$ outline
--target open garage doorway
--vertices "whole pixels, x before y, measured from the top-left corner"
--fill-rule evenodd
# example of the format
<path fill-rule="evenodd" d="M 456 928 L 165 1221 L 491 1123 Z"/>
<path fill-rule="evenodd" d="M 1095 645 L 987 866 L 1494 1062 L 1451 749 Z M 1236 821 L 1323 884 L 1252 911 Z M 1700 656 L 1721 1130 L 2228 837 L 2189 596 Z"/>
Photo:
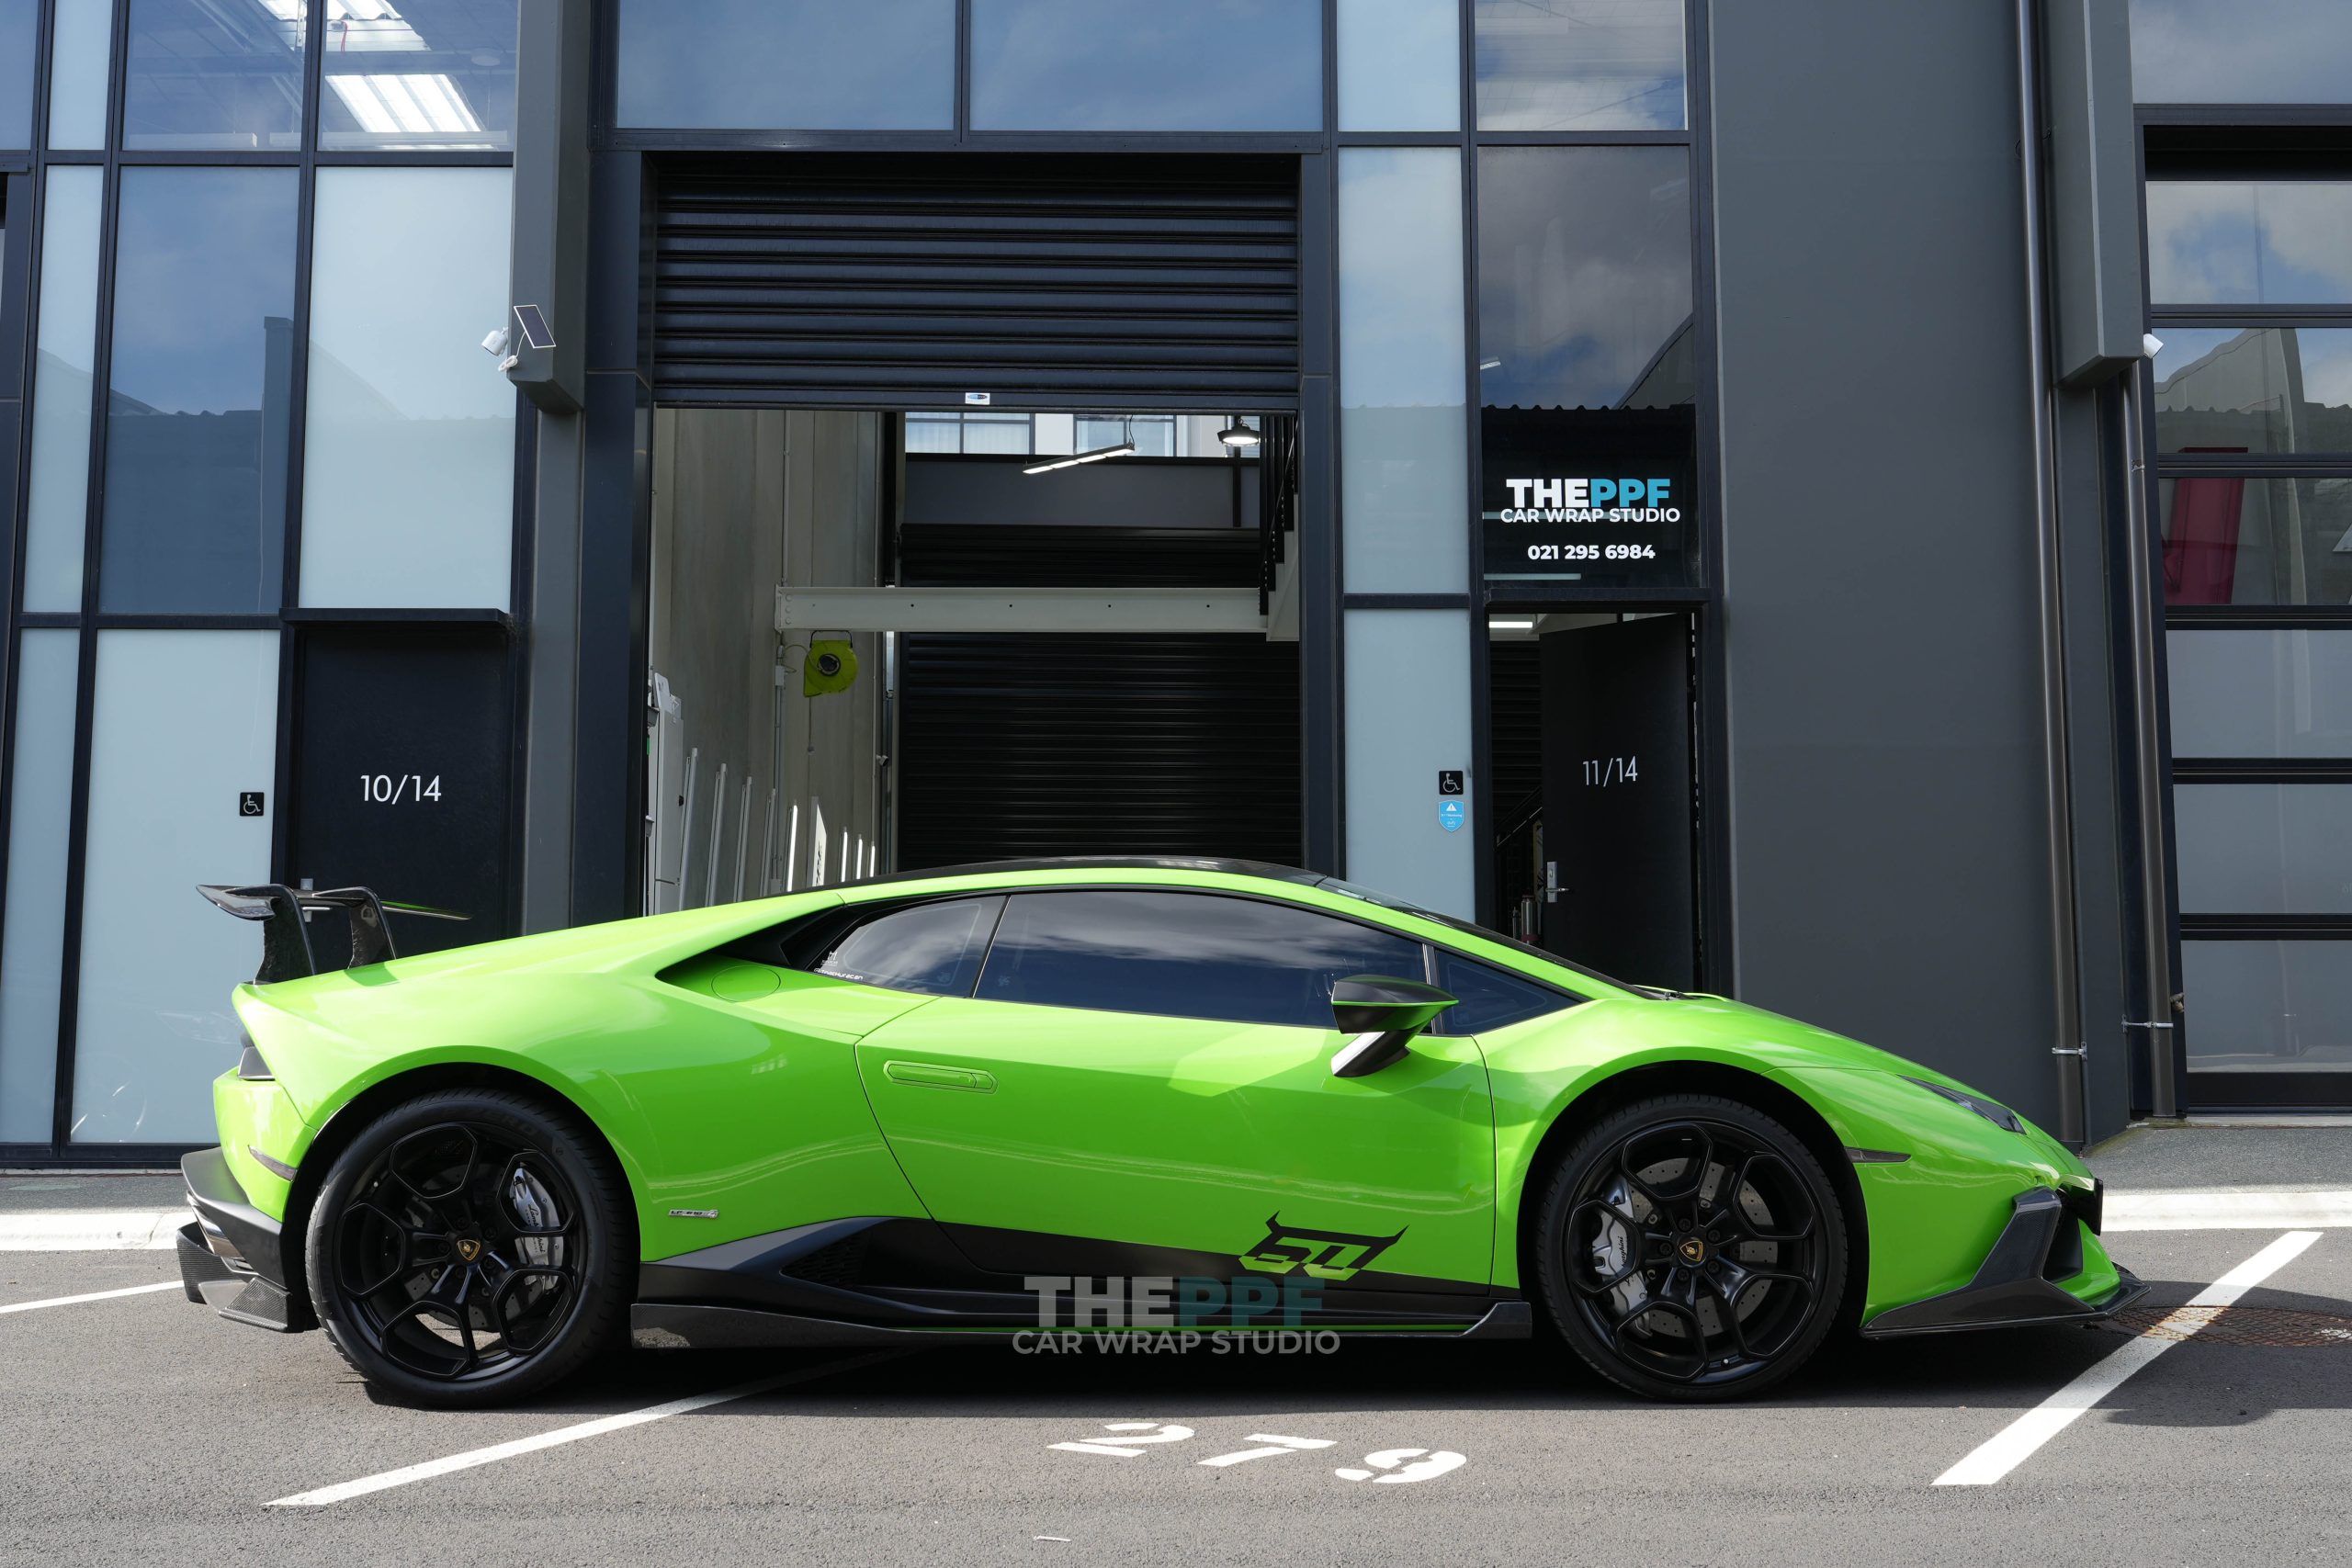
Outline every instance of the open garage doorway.
<path fill-rule="evenodd" d="M 655 912 L 974 860 L 1080 854 L 1235 856 L 1293 863 L 1301 858 L 1299 673 L 1294 604 L 1295 422 L 1286 414 L 909 412 L 683 408 L 656 411 L 648 613 L 646 905 Z"/>

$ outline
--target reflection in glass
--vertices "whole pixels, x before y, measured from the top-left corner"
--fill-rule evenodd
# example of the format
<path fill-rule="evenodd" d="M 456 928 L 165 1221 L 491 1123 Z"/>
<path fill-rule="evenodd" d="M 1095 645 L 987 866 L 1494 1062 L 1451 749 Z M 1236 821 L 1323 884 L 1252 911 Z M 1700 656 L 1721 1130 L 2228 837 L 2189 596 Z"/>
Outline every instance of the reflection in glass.
<path fill-rule="evenodd" d="M 2352 183 L 2315 181 L 2253 181 L 2222 182 L 2151 180 L 2146 187 L 2151 300 L 2158 304 L 2271 303 L 2319 304 L 2352 303 Z"/>
<path fill-rule="evenodd" d="M 32 146 L 32 120 L 40 7 L 38 0 L 0 0 L 0 148 L 27 149 Z"/>
<path fill-rule="evenodd" d="M 813 972 L 865 985 L 931 995 L 969 997 L 1003 902 L 1000 896 L 927 903 L 881 916 L 858 926 L 808 967 Z"/>
<path fill-rule="evenodd" d="M 1463 592 L 1467 579 L 1467 487 L 1460 154 L 1451 148 L 1350 148 L 1339 152 L 1339 308 L 1341 491 L 1346 587 L 1349 592 Z"/>
<path fill-rule="evenodd" d="M 32 611 L 74 611 L 81 607 L 88 488 L 104 172 L 96 166 L 54 166 L 47 172 L 30 449 L 23 606 Z"/>
<path fill-rule="evenodd" d="M 2134 96 L 2140 103 L 2335 104 L 2352 102 L 2352 26 L 2348 26 L 2343 0 L 2131 0 L 2130 16 Z"/>
<path fill-rule="evenodd" d="M 2184 941 L 2182 948 L 2188 1060 L 2191 1071 L 2273 1073 L 2340 1072 L 2352 1068 L 2352 943 L 2314 941 Z"/>
<path fill-rule="evenodd" d="M 125 146 L 150 149 L 293 149 L 300 146 L 304 34 L 308 0 L 246 0 L 232 6 L 207 0 L 130 0 Z"/>
<path fill-rule="evenodd" d="M 1333 1026 L 1329 991 L 1337 980 L 1359 974 L 1419 975 L 1421 946 L 1408 938 L 1293 907 L 1206 894 L 1087 890 L 1018 895 L 1008 900 L 976 993 L 985 1000 L 1251 1022 L 1329 1032 Z"/>
<path fill-rule="evenodd" d="M 2352 914 L 2352 784 L 2179 784 L 2174 794 L 2181 908 L 2198 914 Z"/>
<path fill-rule="evenodd" d="M 704 0 L 684 6 L 673 0 L 618 0 L 616 118 L 623 126 L 685 129 L 951 130 L 955 122 L 956 0 L 862 0 L 853 6 L 835 0 Z"/>
<path fill-rule="evenodd" d="M 51 1132 L 63 939 L 62 909 L 66 887 L 79 634 L 63 630 L 27 630 L 20 638 L 14 765 L 4 829 L 7 838 L 5 942 L 0 943 L 0 1143 L 49 1143 Z"/>
<path fill-rule="evenodd" d="M 1336 66 L 1339 129 L 1344 131 L 1453 131 L 1460 126 L 1459 0 L 1338 0 Z"/>
<path fill-rule="evenodd" d="M 1322 0 L 971 0 L 971 117 L 974 129 L 1016 130 L 1275 131 L 1320 130 L 1322 123 Z"/>
<path fill-rule="evenodd" d="M 1487 130 L 1675 130 L 1686 125 L 1683 0 L 1476 0 L 1475 33 L 1478 129 Z"/>
<path fill-rule="evenodd" d="M 2352 629 L 2171 629 L 2166 636 L 2173 750 L 2177 758 L 2352 758 Z"/>
<path fill-rule="evenodd" d="M 200 899 L 157 897 L 158 888 L 267 880 L 272 818 L 234 811 L 237 795 L 273 777 L 276 757 L 278 632 L 139 629 L 99 632 L 89 776 L 72 1134 L 76 1143 L 199 1143 L 212 1134 L 209 1080 L 237 1062 L 241 1036 L 223 978 L 251 973 L 255 950 L 251 928 L 222 918 Z"/>
<path fill-rule="evenodd" d="M 1485 830 L 1475 818 L 1456 831 L 1440 826 L 1431 783 L 1439 770 L 1459 767 L 1472 753 L 1470 708 L 1472 627 L 1467 611 L 1351 609 L 1343 616 L 1347 877 L 1398 900 L 1467 919 L 1476 910 L 1475 860 Z"/>
<path fill-rule="evenodd" d="M 1616 409 L 1668 407 L 1695 401 L 1690 197 L 1687 151 L 1673 147 L 1485 148 L 1478 152 L 1480 400 L 1488 407 Z"/>
<path fill-rule="evenodd" d="M 107 143 L 108 85 L 114 0 L 54 0 L 48 138 L 52 150 L 102 149 Z"/>
<path fill-rule="evenodd" d="M 2165 476 L 2159 484 L 2165 599 L 2169 604 L 2352 604 L 2352 478 L 2185 475 Z"/>
<path fill-rule="evenodd" d="M 507 608 L 511 597 L 515 393 L 473 344 L 480 322 L 499 321 L 508 302 L 509 171 L 498 168 L 326 168 L 317 175 L 299 603 L 324 606 Z"/>
<path fill-rule="evenodd" d="M 512 145 L 518 0 L 328 0 L 322 45 L 325 94 L 321 105 L 321 145 L 325 148 L 499 149 Z"/>
<path fill-rule="evenodd" d="M 290 168 L 135 167 L 122 171 L 111 351 L 101 604 L 109 611 L 220 612 L 275 610 L 279 606 L 293 339 L 297 172 Z"/>
<path fill-rule="evenodd" d="M 2285 327 L 2189 328 L 2166 326 L 2154 367 L 2159 450 L 2235 453 L 2352 453 L 2352 329 Z"/>

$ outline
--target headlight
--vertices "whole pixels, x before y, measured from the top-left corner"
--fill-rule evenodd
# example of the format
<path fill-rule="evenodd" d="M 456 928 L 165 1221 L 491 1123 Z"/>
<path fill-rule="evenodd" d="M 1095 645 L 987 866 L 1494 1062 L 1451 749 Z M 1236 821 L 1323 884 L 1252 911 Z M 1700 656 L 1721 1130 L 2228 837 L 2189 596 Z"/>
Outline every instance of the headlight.
<path fill-rule="evenodd" d="M 1932 1081 L 1913 1077 L 1905 1080 L 1968 1109 L 2007 1132 L 2020 1134 L 2024 1128 L 2016 1113 L 1999 1103 Z"/>

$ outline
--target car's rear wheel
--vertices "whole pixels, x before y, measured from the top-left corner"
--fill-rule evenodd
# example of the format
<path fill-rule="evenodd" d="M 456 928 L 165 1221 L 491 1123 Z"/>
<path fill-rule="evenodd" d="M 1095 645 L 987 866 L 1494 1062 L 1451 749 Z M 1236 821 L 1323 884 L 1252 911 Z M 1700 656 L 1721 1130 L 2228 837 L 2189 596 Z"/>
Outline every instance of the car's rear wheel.
<path fill-rule="evenodd" d="M 366 1378 L 419 1403 L 447 1406 L 481 1406 L 522 1396 L 566 1374 L 610 1342 L 628 1306 L 634 1227 L 624 1183 L 605 1152 L 573 1120 L 522 1096 L 495 1090 L 462 1089 L 428 1093 L 387 1112 L 364 1130 L 333 1164 L 311 1212 L 304 1253 L 315 1309 L 336 1349 Z"/>
<path fill-rule="evenodd" d="M 1537 1261 L 1540 1287 L 1552 1319 L 1578 1356 L 1612 1382 L 1648 1396 L 1685 1400 L 1734 1397 L 1759 1392 L 1792 1373 L 1816 1351 L 1838 1313 L 1847 1273 L 1848 1227 L 1836 1192 L 1817 1158 L 1781 1122 L 1746 1104 L 1713 1095 L 1664 1096 L 1623 1108 L 1587 1131 L 1553 1170 L 1538 1213 Z"/>

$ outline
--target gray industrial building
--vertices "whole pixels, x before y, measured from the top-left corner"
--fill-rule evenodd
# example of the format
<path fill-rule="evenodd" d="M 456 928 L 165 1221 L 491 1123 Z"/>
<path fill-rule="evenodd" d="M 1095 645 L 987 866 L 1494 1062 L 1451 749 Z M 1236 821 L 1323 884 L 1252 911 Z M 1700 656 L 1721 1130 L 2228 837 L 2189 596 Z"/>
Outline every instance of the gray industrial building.
<path fill-rule="evenodd" d="M 2352 1106 L 2352 37 L 2339 0 L 0 0 L 0 497 L 8 523 L 0 670 L 0 1165 L 145 1163 L 209 1137 L 209 1080 L 236 1056 L 227 990 L 252 967 L 252 934 L 198 901 L 195 882 L 362 883 L 469 918 L 394 927 L 413 950 L 979 859 L 1078 852 L 1243 856 L 1325 869 L 1648 982 L 1734 994 L 1934 1063 L 2081 1141 L 2149 1112 Z"/>

